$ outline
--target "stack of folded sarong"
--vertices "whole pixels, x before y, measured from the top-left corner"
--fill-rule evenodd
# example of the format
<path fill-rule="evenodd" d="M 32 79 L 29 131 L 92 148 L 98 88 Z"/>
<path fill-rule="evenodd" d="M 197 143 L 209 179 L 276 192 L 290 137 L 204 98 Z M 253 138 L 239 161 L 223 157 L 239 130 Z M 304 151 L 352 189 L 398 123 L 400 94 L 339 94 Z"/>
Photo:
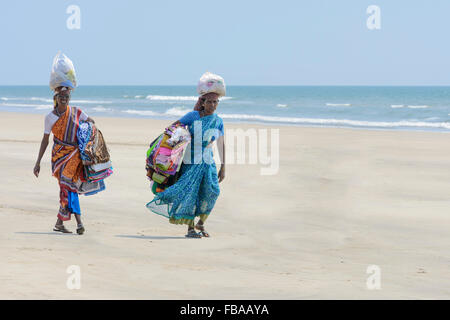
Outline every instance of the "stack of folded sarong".
<path fill-rule="evenodd" d="M 78 192 L 86 195 L 91 195 L 99 192 L 105 189 L 104 179 L 110 176 L 113 172 L 113 170 L 108 150 L 102 134 L 92 122 L 81 121 L 77 133 L 80 155 L 83 165 L 83 178 L 81 181 Z"/>
<path fill-rule="evenodd" d="M 162 134 L 151 143 L 147 153 L 146 166 L 147 176 L 152 182 L 152 189 L 154 193 L 162 191 L 177 181 L 184 156 L 184 154 L 191 139 L 189 131 L 182 125 L 167 127 L 163 134 Z"/>

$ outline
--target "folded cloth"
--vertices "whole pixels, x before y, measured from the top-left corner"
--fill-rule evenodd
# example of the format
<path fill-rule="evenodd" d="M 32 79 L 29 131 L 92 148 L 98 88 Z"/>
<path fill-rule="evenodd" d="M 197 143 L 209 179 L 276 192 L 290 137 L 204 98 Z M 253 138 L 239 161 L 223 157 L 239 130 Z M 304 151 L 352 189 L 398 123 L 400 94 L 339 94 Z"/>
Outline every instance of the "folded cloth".
<path fill-rule="evenodd" d="M 84 175 L 85 179 L 89 182 L 95 182 L 106 178 L 110 176 L 113 172 L 112 167 L 98 172 L 93 171 L 90 167 L 91 166 L 84 166 Z"/>
<path fill-rule="evenodd" d="M 112 166 L 111 161 L 110 161 L 103 163 L 99 163 L 90 165 L 90 169 L 93 171 L 97 172 L 110 168 Z"/>
<path fill-rule="evenodd" d="M 105 185 L 104 180 L 100 180 L 99 182 L 98 180 L 99 188 L 96 190 L 94 190 L 85 194 L 85 196 L 88 196 L 96 194 L 106 189 Z"/>
<path fill-rule="evenodd" d="M 105 185 L 103 180 L 99 180 L 101 181 L 93 182 L 81 182 L 78 187 L 78 193 L 86 195 L 86 196 L 95 194 L 101 191 L 105 190 Z"/>
<path fill-rule="evenodd" d="M 77 131 L 77 135 L 78 143 L 80 151 L 80 156 L 82 160 L 84 165 L 96 164 L 101 163 L 106 163 L 110 160 L 110 156 L 105 141 L 101 132 L 92 122 L 82 121 Z"/>
<path fill-rule="evenodd" d="M 110 157 L 106 143 L 100 130 L 97 129 L 95 132 L 95 138 L 93 146 L 87 150 L 87 152 L 91 157 L 93 159 L 94 163 L 105 163 L 109 161 L 110 161 Z"/>
<path fill-rule="evenodd" d="M 80 152 L 80 156 L 82 160 L 83 164 L 92 162 L 94 161 L 90 157 L 85 151 L 89 143 L 92 143 L 93 139 L 94 127 L 92 123 L 85 121 L 81 121 L 79 127 L 77 131 L 77 139 Z"/>

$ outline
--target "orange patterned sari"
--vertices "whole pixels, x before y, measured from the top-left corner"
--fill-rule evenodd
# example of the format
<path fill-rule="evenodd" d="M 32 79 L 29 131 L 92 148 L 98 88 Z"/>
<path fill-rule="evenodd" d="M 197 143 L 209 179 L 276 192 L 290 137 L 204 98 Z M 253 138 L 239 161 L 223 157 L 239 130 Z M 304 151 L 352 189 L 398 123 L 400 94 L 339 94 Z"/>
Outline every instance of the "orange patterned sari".
<path fill-rule="evenodd" d="M 62 221 L 70 220 L 71 214 L 74 213 L 70 205 L 70 199 L 75 198 L 74 194 L 78 192 L 77 182 L 84 181 L 83 172 L 83 167 L 80 156 L 77 140 L 77 131 L 81 114 L 81 110 L 75 107 L 68 106 L 64 114 L 62 114 L 52 128 L 52 132 L 54 136 L 54 143 L 52 151 L 52 173 L 58 180 L 60 188 L 60 207 L 58 216 Z M 78 202 L 78 193 L 75 200 Z"/>

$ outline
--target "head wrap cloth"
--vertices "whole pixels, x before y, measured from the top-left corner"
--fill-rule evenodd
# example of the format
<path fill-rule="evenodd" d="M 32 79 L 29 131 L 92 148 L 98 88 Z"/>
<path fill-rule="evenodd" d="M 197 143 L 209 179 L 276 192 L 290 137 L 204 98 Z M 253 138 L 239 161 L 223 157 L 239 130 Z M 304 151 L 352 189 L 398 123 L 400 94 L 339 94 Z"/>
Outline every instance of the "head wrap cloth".
<path fill-rule="evenodd" d="M 195 106 L 194 105 L 194 110 L 198 111 L 202 109 L 202 105 L 204 100 L 210 98 L 215 99 L 226 95 L 226 88 L 225 83 L 223 78 L 210 72 L 207 72 L 203 74 L 198 82 L 197 91 L 200 96 Z"/>

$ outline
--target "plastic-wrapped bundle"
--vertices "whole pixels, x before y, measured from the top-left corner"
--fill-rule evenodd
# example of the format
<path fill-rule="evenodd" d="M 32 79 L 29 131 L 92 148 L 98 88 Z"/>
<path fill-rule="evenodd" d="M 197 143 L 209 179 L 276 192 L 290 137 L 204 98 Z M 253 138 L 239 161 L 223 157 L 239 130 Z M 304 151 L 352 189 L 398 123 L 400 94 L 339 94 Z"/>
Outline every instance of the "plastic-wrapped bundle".
<path fill-rule="evenodd" d="M 197 91 L 199 95 L 202 95 L 213 92 L 218 94 L 220 97 L 226 95 L 226 88 L 225 83 L 223 78 L 218 75 L 209 72 L 205 72 L 201 77 L 198 83 L 197 87 Z"/>
<path fill-rule="evenodd" d="M 183 141 L 189 141 L 190 139 L 190 134 L 188 130 L 183 127 L 177 127 L 170 137 L 171 138 L 167 140 L 167 143 L 171 146 L 173 146 Z"/>
<path fill-rule="evenodd" d="M 53 61 L 51 72 L 49 85 L 51 90 L 55 90 L 57 88 L 61 86 L 69 87 L 73 89 L 77 86 L 76 76 L 75 69 L 71 60 L 66 56 L 60 52 L 58 52 Z"/>
<path fill-rule="evenodd" d="M 184 127 L 178 126 L 174 126 L 166 129 L 164 133 L 162 134 L 151 143 L 147 153 L 146 165 L 147 177 L 157 185 L 153 184 L 155 191 L 157 186 L 160 190 L 164 187 L 172 185 L 177 179 L 184 155 L 184 154 L 191 139 L 189 132 Z"/>

